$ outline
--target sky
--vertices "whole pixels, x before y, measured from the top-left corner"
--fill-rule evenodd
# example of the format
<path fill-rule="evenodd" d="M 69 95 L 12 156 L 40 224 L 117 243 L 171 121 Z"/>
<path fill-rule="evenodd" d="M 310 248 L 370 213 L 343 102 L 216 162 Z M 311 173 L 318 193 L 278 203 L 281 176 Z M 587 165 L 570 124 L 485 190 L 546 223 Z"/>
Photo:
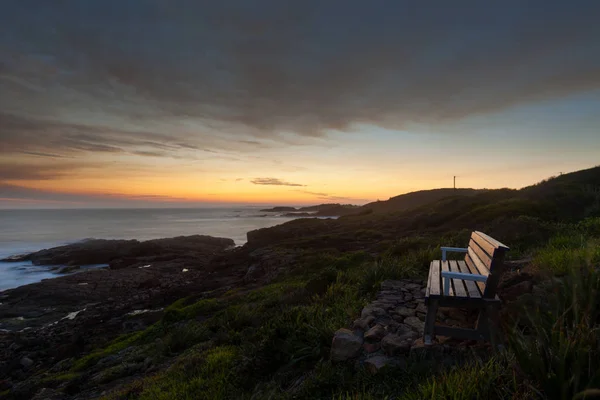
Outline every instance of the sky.
<path fill-rule="evenodd" d="M 0 16 L 0 208 L 186 206 L 236 204 L 274 204 L 363 203 L 417 190 L 451 186 L 455 175 L 458 187 L 491 188 L 521 188 L 553 175 L 600 165 L 600 1 L 509 0 L 471 1 L 332 0 L 270 1 L 112 0 L 3 0 Z"/>

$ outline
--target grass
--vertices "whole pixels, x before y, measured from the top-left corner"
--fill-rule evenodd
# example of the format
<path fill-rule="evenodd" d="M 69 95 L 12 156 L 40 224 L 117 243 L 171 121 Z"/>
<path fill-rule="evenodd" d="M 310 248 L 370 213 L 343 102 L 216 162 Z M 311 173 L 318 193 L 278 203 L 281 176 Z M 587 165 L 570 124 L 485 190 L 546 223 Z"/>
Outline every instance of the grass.
<path fill-rule="evenodd" d="M 106 399 L 228 399 L 295 399 L 312 398 L 339 399 L 522 399 L 529 398 L 568 399 L 599 387 L 599 323 L 598 272 L 592 268 L 600 263 L 598 218 L 574 224 L 555 226 L 555 236 L 540 248 L 537 239 L 524 248 L 523 254 L 534 254 L 534 263 L 551 284 L 547 288 L 546 302 L 530 313 L 522 313 L 508 334 L 509 346 L 507 354 L 486 360 L 474 359 L 464 364 L 447 367 L 411 358 L 408 370 L 391 370 L 372 376 L 350 364 L 333 364 L 328 360 L 332 335 L 337 329 L 347 326 L 370 300 L 382 281 L 388 279 L 423 278 L 432 259 L 439 257 L 439 244 L 462 245 L 469 232 L 462 231 L 446 236 L 423 236 L 393 241 L 378 259 L 364 252 L 305 254 L 298 267 L 291 269 L 269 285 L 250 291 L 230 291 L 222 298 L 182 299 L 168 307 L 162 321 L 142 332 L 121 337 L 75 362 L 72 372 L 82 373 L 102 358 L 133 346 L 140 349 L 136 357 L 148 356 L 169 361 L 170 367 L 135 382 L 110 395 Z M 120 369 L 116 368 L 113 375 L 107 374 L 106 379 L 118 378 Z"/>
<path fill-rule="evenodd" d="M 600 272 L 591 265 L 589 269 L 573 270 L 563 279 L 554 281 L 549 285 L 547 301 L 527 313 L 526 328 L 518 326 L 514 328 L 510 338 L 510 343 L 522 371 L 530 377 L 540 396 L 555 399 L 570 399 L 586 390 L 600 387 Z"/>

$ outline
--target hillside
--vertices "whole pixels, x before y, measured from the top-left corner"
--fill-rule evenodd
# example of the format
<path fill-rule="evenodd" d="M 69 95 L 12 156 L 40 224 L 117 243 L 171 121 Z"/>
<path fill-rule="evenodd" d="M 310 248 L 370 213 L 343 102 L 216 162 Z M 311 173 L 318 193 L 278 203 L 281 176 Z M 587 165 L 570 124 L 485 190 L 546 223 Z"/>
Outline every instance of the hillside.
<path fill-rule="evenodd" d="M 385 201 L 378 201 L 366 204 L 361 207 L 357 210 L 356 214 L 364 214 L 372 212 L 377 213 L 386 213 L 404 211 L 437 201 L 447 197 L 460 196 L 473 196 L 485 190 L 467 189 L 457 189 L 447 188 L 445 189 L 436 189 L 413 192 L 393 197 Z"/>

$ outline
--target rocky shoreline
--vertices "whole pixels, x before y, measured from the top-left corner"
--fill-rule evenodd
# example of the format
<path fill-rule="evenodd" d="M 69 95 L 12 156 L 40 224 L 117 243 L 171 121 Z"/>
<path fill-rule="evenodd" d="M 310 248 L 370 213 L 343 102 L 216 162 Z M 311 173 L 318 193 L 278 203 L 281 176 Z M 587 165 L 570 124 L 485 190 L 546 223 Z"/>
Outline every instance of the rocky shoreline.
<path fill-rule="evenodd" d="M 247 253 L 244 249 L 235 248 L 233 240 L 199 235 L 141 242 L 134 240 L 92 240 L 40 251 L 26 255 L 2 260 L 6 262 L 30 261 L 36 265 L 55 265 L 72 268 L 90 264 L 107 264 L 108 268 L 88 270 L 23 286 L 0 293 L 0 392 L 10 389 L 15 398 L 32 398 L 31 388 L 36 388 L 35 373 L 59 364 L 63 360 L 80 355 L 106 343 L 119 335 L 140 330 L 159 320 L 165 307 L 181 297 L 192 296 L 202 298 L 205 293 L 223 292 L 242 283 L 248 272 Z M 255 266 L 255 273 L 261 269 Z"/>

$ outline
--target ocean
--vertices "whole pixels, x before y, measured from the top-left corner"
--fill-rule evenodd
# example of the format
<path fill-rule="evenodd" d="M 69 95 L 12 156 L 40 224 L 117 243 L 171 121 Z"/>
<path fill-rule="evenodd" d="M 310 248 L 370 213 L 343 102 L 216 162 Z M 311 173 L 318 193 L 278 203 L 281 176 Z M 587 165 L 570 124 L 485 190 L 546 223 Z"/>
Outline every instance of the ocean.
<path fill-rule="evenodd" d="M 261 207 L 240 207 L 234 208 L 164 209 L 93 209 L 29 210 L 0 210 L 0 259 L 19 254 L 23 254 L 92 238 L 101 239 L 133 239 L 144 240 L 200 234 L 233 239 L 237 245 L 243 245 L 246 241 L 246 233 L 252 230 L 277 225 L 293 219 L 272 213 L 260 212 Z M 34 266 L 30 263 L 0 263 L 0 291 L 58 276 L 47 266 Z"/>

